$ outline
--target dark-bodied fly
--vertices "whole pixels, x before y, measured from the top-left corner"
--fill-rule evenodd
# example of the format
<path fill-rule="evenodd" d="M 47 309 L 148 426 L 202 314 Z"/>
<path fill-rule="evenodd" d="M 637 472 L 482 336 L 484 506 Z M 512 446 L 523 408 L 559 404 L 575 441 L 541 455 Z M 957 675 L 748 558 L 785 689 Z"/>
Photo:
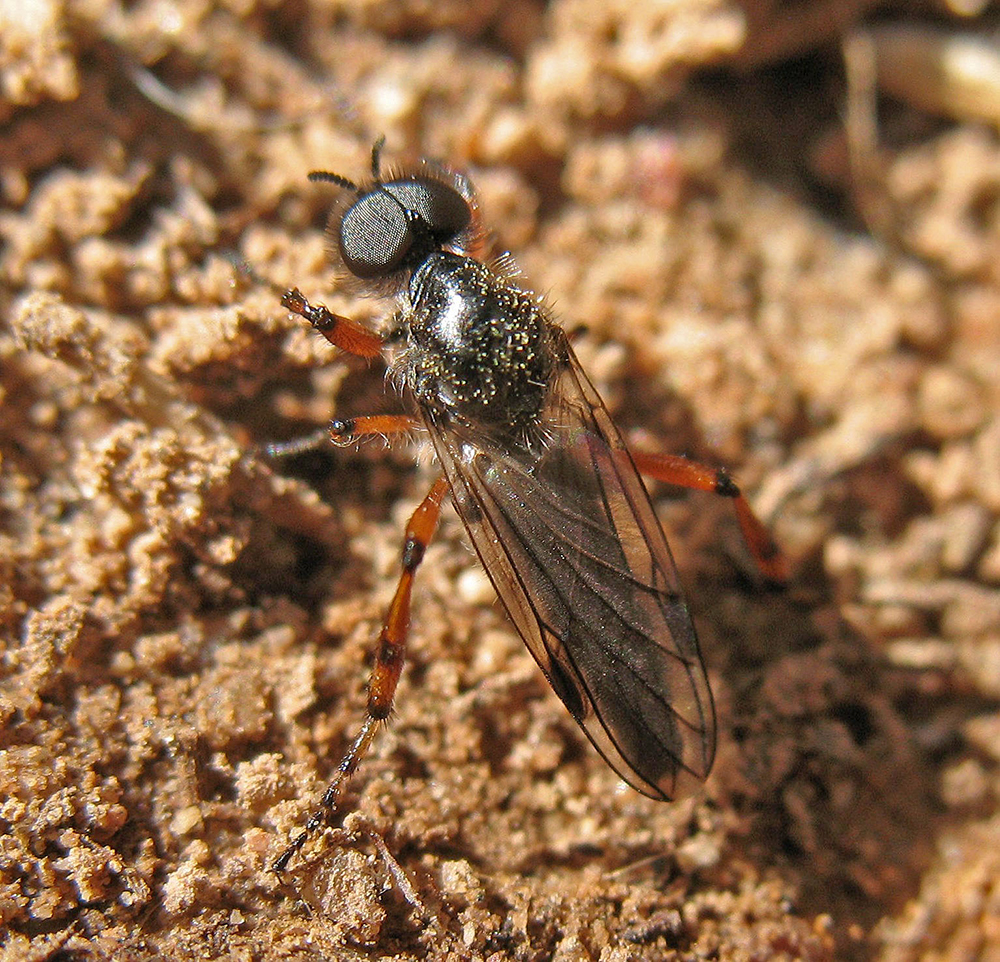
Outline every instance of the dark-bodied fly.
<path fill-rule="evenodd" d="M 289 290 L 281 301 L 343 351 L 370 358 L 388 351 L 391 379 L 411 401 L 416 414 L 378 415 L 333 422 L 330 435 L 340 444 L 370 434 L 403 433 L 422 426 L 429 435 L 443 472 L 408 523 L 402 554 L 402 576 L 380 633 L 368 694 L 367 715 L 316 812 L 274 865 L 280 873 L 312 832 L 332 816 L 342 791 L 391 709 L 407 641 L 412 580 L 434 531 L 444 494 L 450 495 L 505 609 L 556 693 L 610 766 L 633 788 L 654 799 L 671 800 L 687 783 L 706 778 L 714 759 L 716 732 L 711 691 L 670 550 L 637 468 L 665 482 L 731 496 L 748 545 L 764 574 L 780 581 L 784 574 L 782 557 L 727 474 L 676 456 L 630 453 L 561 329 L 536 296 L 517 285 L 507 262 L 487 263 L 478 256 L 483 245 L 476 201 L 465 177 L 429 162 L 410 172 L 381 172 L 379 142 L 372 151 L 371 181 L 360 186 L 336 173 L 314 172 L 309 178 L 337 184 L 342 196 L 330 219 L 331 252 L 345 279 L 356 287 L 396 296 L 399 306 L 385 338 Z"/>

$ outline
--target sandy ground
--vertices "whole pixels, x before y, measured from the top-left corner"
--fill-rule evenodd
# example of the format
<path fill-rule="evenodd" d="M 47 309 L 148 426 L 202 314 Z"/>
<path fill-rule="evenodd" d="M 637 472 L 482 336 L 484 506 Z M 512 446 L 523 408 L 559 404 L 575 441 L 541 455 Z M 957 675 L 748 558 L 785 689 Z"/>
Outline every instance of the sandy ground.
<path fill-rule="evenodd" d="M 883 101 L 871 207 L 852 201 L 840 116 L 846 95 L 836 36 L 871 10 L 872 3 L 739 4 L 726 0 L 650 4 L 583 0 L 301 0 L 290 3 L 40 1 L 0 4 L 0 943 L 3 961 L 53 959 L 759 959 L 1000 960 L 1000 140 L 988 126 Z M 506 620 L 450 509 L 417 579 L 410 655 L 392 722 L 352 785 L 344 828 L 314 838 L 280 884 L 267 868 L 308 814 L 360 721 L 373 643 L 397 577 L 402 526 L 434 475 L 430 459 L 374 443 L 270 463 L 259 445 L 304 434 L 337 415 L 399 410 L 379 367 L 342 358 L 231 264 L 234 252 L 280 289 L 291 285 L 373 325 L 390 307 L 336 290 L 323 250 L 329 190 L 304 178 L 315 167 L 363 177 L 372 140 L 384 132 L 390 160 L 441 157 L 472 172 L 494 238 L 556 309 L 622 428 L 639 443 L 730 466 L 788 553 L 795 574 L 785 591 L 760 585 L 722 499 L 655 489 L 710 668 L 720 723 L 720 757 L 702 792 L 667 805 L 626 790 L 585 741 Z M 943 2 L 926 8 L 945 32 L 960 28 Z"/>

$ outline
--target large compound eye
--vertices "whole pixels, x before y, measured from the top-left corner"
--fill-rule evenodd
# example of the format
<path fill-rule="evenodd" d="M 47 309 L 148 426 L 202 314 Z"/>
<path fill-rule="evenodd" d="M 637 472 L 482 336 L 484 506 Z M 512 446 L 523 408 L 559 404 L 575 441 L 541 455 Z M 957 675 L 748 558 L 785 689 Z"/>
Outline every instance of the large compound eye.
<path fill-rule="evenodd" d="M 468 201 L 452 187 L 440 181 L 427 177 L 393 181 L 385 184 L 383 189 L 397 199 L 402 206 L 417 216 L 438 243 L 444 243 L 453 238 L 469 226 L 472 216 Z"/>
<path fill-rule="evenodd" d="M 340 222 L 338 240 L 341 255 L 346 268 L 359 279 L 386 277 L 402 269 L 415 267 L 415 263 L 453 239 L 471 225 L 472 211 L 468 201 L 459 191 L 445 183 L 430 177 L 410 177 L 387 182 L 360 196 L 347 210 Z"/>
<path fill-rule="evenodd" d="M 412 246 L 414 238 L 406 208 L 395 198 L 383 190 L 375 190 L 359 198 L 346 212 L 341 221 L 339 233 L 339 247 L 345 265 L 352 274 L 363 279 L 373 278 L 390 274 L 401 266 Z"/>

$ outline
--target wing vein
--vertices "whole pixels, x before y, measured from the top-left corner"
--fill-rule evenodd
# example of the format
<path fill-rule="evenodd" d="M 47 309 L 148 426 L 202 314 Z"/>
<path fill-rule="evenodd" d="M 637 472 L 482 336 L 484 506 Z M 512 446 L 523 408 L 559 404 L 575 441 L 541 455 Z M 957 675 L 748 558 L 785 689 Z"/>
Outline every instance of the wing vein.
<path fill-rule="evenodd" d="M 556 691 L 602 756 L 633 788 L 657 798 L 672 798 L 681 783 L 706 775 L 714 755 L 715 733 L 711 693 L 669 548 L 633 462 L 597 395 L 567 348 L 568 359 L 555 378 L 534 438 L 446 418 L 431 408 L 423 411 L 433 443 L 450 482 L 456 506 L 500 598 L 529 649 Z"/>

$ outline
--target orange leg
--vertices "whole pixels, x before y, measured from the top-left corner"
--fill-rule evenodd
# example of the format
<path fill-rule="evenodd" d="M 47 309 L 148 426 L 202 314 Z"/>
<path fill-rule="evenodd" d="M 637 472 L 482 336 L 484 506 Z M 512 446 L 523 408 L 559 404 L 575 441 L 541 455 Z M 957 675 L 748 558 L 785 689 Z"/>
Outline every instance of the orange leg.
<path fill-rule="evenodd" d="M 290 457 L 314 450 L 329 440 L 338 445 L 348 445 L 360 438 L 375 435 L 386 437 L 406 433 L 416 428 L 420 422 L 407 415 L 377 415 L 333 420 L 327 429 L 320 429 L 307 435 L 282 442 L 274 442 L 264 446 L 264 452 L 270 457 Z"/>
<path fill-rule="evenodd" d="M 667 484 L 712 493 L 733 499 L 734 507 L 741 530 L 749 550 L 762 574 L 770 580 L 780 583 L 786 582 L 790 575 L 787 560 L 765 527 L 756 516 L 738 487 L 724 469 L 711 467 L 679 456 L 636 451 L 631 451 L 633 461 L 640 472 Z"/>
<path fill-rule="evenodd" d="M 291 312 L 304 318 L 333 345 L 350 354 L 370 359 L 380 356 L 383 346 L 382 338 L 359 323 L 344 316 L 332 313 L 324 305 L 312 305 L 296 288 L 284 293 L 281 299 L 282 305 Z"/>
<path fill-rule="evenodd" d="M 406 415 L 393 414 L 389 415 L 375 415 L 335 420 L 331 422 L 329 429 L 329 437 L 335 444 L 346 445 L 362 437 L 374 435 L 390 436 L 409 432 L 415 429 L 419 423 L 416 419 Z"/>
<path fill-rule="evenodd" d="M 335 776 L 322 797 L 321 805 L 308 819 L 305 826 L 274 863 L 272 869 L 278 875 L 283 873 L 291 859 L 300 851 L 310 835 L 332 819 L 344 789 L 370 748 L 379 726 L 391 713 L 393 698 L 403 666 L 409 627 L 412 583 L 438 522 L 442 500 L 448 489 L 445 477 L 437 480 L 412 516 L 407 526 L 402 553 L 402 574 L 381 630 L 368 690 L 367 714 L 354 740 L 342 759 Z"/>

